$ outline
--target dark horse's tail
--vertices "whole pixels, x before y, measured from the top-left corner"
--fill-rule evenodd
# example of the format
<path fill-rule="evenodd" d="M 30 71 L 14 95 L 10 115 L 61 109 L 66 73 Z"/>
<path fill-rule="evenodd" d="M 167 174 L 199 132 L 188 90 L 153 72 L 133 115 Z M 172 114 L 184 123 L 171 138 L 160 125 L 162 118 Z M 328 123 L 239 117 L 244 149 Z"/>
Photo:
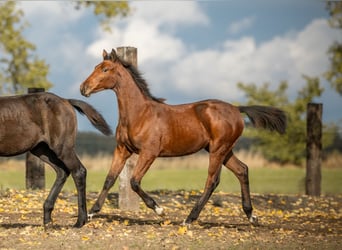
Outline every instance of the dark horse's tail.
<path fill-rule="evenodd" d="M 246 114 L 256 128 L 263 128 L 268 129 L 272 131 L 276 131 L 281 134 L 284 134 L 286 130 L 286 116 L 285 112 L 277 108 L 266 106 L 239 106 L 238 108 L 241 112 Z"/>
<path fill-rule="evenodd" d="M 110 127 L 100 113 L 94 108 L 89 104 L 83 101 L 79 100 L 72 99 L 68 99 L 69 103 L 79 112 L 82 114 L 86 115 L 87 117 L 95 128 L 96 128 L 104 134 L 108 136 L 112 134 L 112 131 Z"/>

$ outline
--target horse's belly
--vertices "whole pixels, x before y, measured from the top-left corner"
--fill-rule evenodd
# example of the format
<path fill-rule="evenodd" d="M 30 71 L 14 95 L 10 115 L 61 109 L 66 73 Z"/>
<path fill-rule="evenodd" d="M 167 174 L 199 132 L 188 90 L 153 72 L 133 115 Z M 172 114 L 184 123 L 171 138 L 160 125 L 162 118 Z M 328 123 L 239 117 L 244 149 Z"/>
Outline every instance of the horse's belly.
<path fill-rule="evenodd" d="M 0 125 L 0 156 L 11 156 L 21 154 L 30 150 L 36 144 L 37 138 L 35 129 L 31 129 L 23 128 L 19 126 L 4 126 Z"/>
<path fill-rule="evenodd" d="M 160 156 L 166 157 L 179 156 L 188 155 L 199 151 L 207 146 L 209 142 L 207 138 L 201 134 L 194 134 L 188 133 L 188 134 L 181 136 L 167 139 L 166 137 L 165 140 L 166 142 L 162 145 L 161 149 L 162 148 Z"/>

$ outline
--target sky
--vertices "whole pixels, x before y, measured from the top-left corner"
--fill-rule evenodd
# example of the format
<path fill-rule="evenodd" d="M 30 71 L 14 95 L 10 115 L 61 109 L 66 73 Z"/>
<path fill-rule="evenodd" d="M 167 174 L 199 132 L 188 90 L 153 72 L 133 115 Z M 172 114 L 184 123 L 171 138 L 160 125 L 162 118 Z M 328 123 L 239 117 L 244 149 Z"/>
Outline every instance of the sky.
<path fill-rule="evenodd" d="M 25 11 L 24 19 L 31 25 L 25 29 L 25 38 L 37 46 L 36 52 L 50 67 L 49 80 L 55 85 L 49 91 L 66 98 L 77 98 L 88 102 L 101 112 L 114 130 L 118 120 L 117 100 L 114 92 L 110 90 L 97 93 L 88 98 L 81 96 L 79 86 L 102 60 L 102 51 L 123 46 L 132 46 L 138 48 L 138 67 L 149 84 L 152 95 L 166 99 L 166 103 L 173 104 L 187 103 L 204 99 L 219 99 L 232 103 L 245 103 L 246 99 L 245 93 L 237 88 L 237 83 L 241 82 L 260 86 L 267 82 L 271 89 L 276 89 L 282 81 L 287 81 L 289 86 L 287 94 L 290 100 L 295 99 L 299 90 L 306 84 L 302 76 L 319 77 L 325 90 L 323 95 L 313 101 L 323 103 L 323 122 L 342 122 L 342 114 L 338 107 L 342 107 L 342 99 L 321 76 L 330 66 L 327 50 L 334 41 L 342 42 L 342 32 L 329 27 L 327 21 L 329 17 L 324 1 L 314 0 L 257 0 L 253 1 L 241 0 L 207 1 L 130 1 L 131 13 L 125 18 L 117 18 L 110 23 L 111 32 L 106 32 L 101 26 L 98 18 L 93 15 L 90 9 L 75 10 L 74 3 L 67 1 L 28 1 L 18 2 L 18 7 Z M 86 118 L 78 116 L 80 131 L 95 131 Z"/>

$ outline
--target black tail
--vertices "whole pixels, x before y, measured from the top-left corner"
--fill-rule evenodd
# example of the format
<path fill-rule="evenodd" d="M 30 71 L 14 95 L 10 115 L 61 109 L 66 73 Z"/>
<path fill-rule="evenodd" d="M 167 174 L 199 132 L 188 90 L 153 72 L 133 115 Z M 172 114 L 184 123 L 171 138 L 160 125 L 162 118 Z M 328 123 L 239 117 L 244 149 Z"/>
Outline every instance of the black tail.
<path fill-rule="evenodd" d="M 104 134 L 108 136 L 112 134 L 112 131 L 110 127 L 100 113 L 94 108 L 89 104 L 83 101 L 79 100 L 72 99 L 68 99 L 69 102 L 76 110 L 82 114 L 86 115 L 88 119 L 89 119 L 93 126 Z"/>
<path fill-rule="evenodd" d="M 257 128 L 263 128 L 268 129 L 272 131 L 276 131 L 281 134 L 284 134 L 286 130 L 286 116 L 285 112 L 277 108 L 272 107 L 268 106 L 240 106 L 238 107 L 240 111 L 240 112 L 245 113 L 251 121 L 253 125 Z"/>

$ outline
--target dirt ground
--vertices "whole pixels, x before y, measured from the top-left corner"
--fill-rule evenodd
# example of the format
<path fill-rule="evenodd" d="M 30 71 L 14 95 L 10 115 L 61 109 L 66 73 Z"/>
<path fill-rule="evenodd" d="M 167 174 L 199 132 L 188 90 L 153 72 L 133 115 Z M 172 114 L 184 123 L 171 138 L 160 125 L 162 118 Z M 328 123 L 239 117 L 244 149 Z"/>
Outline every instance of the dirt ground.
<path fill-rule="evenodd" d="M 77 204 L 77 199 L 74 193 L 68 193 L 64 192 L 60 195 L 53 212 L 54 226 L 45 231 L 42 225 L 42 207 L 47 191 L 32 191 L 0 190 L 0 249 L 134 249 L 285 249 L 342 249 L 342 196 L 325 196 L 318 198 L 314 198 L 306 196 L 252 195 L 255 213 L 259 218 L 260 226 L 251 226 L 242 211 L 240 196 L 224 193 L 215 193 L 203 210 L 198 220 L 189 228 L 180 225 L 190 211 L 199 195 L 199 191 L 156 191 L 151 193 L 156 200 L 166 210 L 166 216 L 161 218 L 142 204 L 140 210 L 136 212 L 121 211 L 117 207 L 117 194 L 111 192 L 102 211 L 81 229 L 71 227 L 76 222 Z M 97 194 L 88 193 L 89 208 L 96 198 Z"/>

